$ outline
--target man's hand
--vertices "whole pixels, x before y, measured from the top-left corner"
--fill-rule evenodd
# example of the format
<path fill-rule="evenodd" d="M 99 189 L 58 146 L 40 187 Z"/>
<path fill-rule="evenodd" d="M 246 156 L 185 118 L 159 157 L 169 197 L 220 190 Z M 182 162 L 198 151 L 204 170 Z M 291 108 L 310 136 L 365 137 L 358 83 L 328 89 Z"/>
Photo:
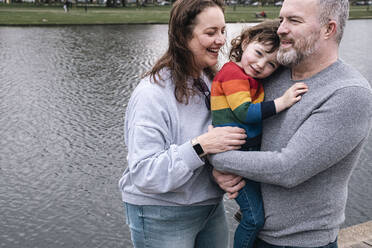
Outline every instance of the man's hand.
<path fill-rule="evenodd" d="M 222 189 L 227 192 L 228 196 L 229 199 L 233 199 L 237 197 L 238 195 L 238 191 L 245 186 L 245 182 L 242 177 L 234 174 L 226 173 L 213 169 L 212 173 L 214 178 L 216 182 L 219 186 Z"/>

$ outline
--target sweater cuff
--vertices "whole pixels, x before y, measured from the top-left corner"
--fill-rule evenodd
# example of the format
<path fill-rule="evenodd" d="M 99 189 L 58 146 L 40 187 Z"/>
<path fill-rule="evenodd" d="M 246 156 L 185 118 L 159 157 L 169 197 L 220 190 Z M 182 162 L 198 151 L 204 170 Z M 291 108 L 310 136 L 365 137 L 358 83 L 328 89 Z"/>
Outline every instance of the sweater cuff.
<path fill-rule="evenodd" d="M 266 102 L 262 102 L 261 105 L 262 120 L 263 120 L 272 116 L 276 114 L 276 110 L 274 101 L 264 101 Z"/>
<path fill-rule="evenodd" d="M 178 147 L 179 155 L 180 157 L 185 163 L 190 170 L 193 171 L 204 165 L 205 163 L 197 154 L 193 148 L 191 143 L 192 142 L 188 141 Z"/>

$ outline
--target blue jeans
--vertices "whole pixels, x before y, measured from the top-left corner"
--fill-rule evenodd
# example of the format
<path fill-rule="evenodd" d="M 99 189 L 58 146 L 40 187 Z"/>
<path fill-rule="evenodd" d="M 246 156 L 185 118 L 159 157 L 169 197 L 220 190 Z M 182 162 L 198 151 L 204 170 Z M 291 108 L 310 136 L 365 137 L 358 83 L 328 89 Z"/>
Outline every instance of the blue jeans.
<path fill-rule="evenodd" d="M 263 203 L 261 194 L 260 183 L 246 179 L 246 185 L 240 190 L 238 195 L 236 201 L 239 205 L 242 216 L 241 220 L 235 232 L 234 239 L 234 248 L 252 248 L 256 238 L 259 231 L 264 225 L 264 214 Z"/>
<path fill-rule="evenodd" d="M 124 203 L 126 210 L 127 222 L 131 231 L 131 238 L 135 248 L 199 248 L 224 248 L 228 247 L 228 230 L 223 203 L 222 202 L 216 205 L 198 206 L 142 206 Z"/>
<path fill-rule="evenodd" d="M 302 248 L 302 247 L 284 246 L 279 246 L 270 244 L 260 239 L 257 239 L 254 245 L 255 248 Z M 311 247 L 314 248 L 336 248 L 338 247 L 337 242 L 337 238 L 336 241 L 330 243 L 324 246 L 316 247 Z"/>

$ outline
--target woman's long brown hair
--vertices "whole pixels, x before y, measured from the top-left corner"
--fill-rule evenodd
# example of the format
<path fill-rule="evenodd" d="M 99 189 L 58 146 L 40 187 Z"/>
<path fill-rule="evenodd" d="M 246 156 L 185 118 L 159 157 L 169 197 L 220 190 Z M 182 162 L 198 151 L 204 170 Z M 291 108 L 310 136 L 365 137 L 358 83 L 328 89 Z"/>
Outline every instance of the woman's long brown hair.
<path fill-rule="evenodd" d="M 169 44 L 168 49 L 164 55 L 158 60 L 150 71 L 145 74 L 145 76 L 151 76 L 156 84 L 160 84 L 161 77 L 159 72 L 164 68 L 169 68 L 171 72 L 171 77 L 175 86 L 175 96 L 178 102 L 188 104 L 189 97 L 195 93 L 194 89 L 189 89 L 187 82 L 190 76 L 199 74 L 199 71 L 192 53 L 188 47 L 188 43 L 192 38 L 194 28 L 196 24 L 196 17 L 205 9 L 209 7 L 219 7 L 223 12 L 223 0 L 178 0 L 173 5 L 170 15 L 168 35 Z M 208 77 L 212 80 L 216 71 L 215 67 L 208 67 L 204 69 L 204 71 Z"/>

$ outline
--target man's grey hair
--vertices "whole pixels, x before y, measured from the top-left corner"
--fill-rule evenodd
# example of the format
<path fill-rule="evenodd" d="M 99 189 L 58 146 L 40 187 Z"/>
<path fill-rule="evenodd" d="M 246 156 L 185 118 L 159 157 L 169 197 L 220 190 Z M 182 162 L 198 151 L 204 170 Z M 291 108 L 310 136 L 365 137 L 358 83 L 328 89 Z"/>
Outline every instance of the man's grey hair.
<path fill-rule="evenodd" d="M 342 38 L 347 19 L 348 19 L 349 13 L 349 1 L 347 0 L 318 0 L 319 6 L 319 11 L 320 9 L 319 16 L 320 24 L 323 25 L 327 24 L 330 20 L 335 20 L 337 24 L 337 32 L 335 38 L 338 44 L 339 44 Z"/>

